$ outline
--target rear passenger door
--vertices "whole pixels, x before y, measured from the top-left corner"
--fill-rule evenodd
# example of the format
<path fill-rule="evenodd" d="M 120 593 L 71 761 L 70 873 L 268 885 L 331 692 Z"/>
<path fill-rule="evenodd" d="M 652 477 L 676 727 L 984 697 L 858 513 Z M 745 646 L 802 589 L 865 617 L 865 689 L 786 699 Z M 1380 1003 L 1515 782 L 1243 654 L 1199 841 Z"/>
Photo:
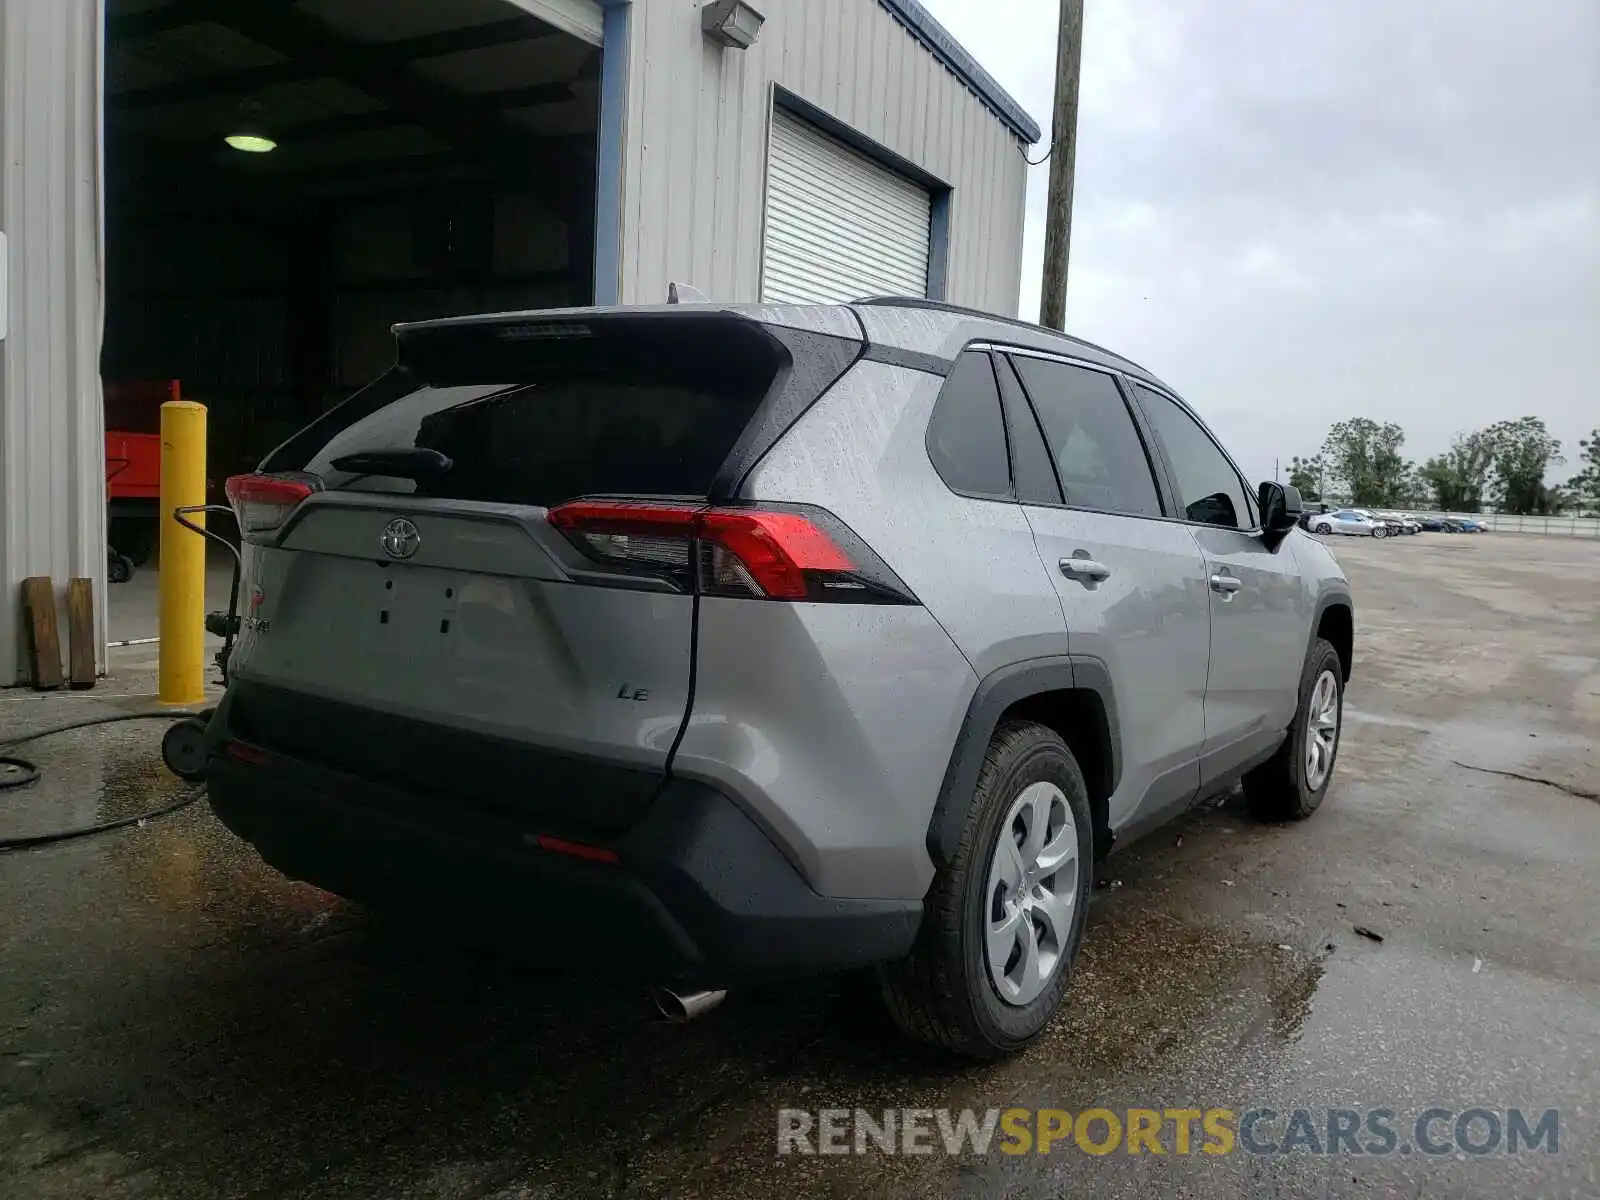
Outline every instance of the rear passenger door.
<path fill-rule="evenodd" d="M 910 585 L 939 619 L 980 677 L 1013 663 L 1068 654 L 1068 636 L 1051 586 L 1043 579 L 1032 529 L 1018 505 L 996 373 L 997 361 L 980 349 L 961 353 L 940 392 L 927 426 L 927 454 L 949 495 L 929 502 L 937 535 L 929 539 L 913 563 L 904 564 Z"/>
<path fill-rule="evenodd" d="M 1093 366 L 1029 352 L 1011 351 L 998 359 L 1020 499 L 1065 615 L 1072 654 L 1103 662 L 1115 694 L 1122 769 L 1109 814 L 1113 830 L 1187 802 L 1198 789 L 1209 637 L 1207 589 L 1203 558 L 1185 526 L 1165 519 L 1152 461 L 1114 374 Z"/>
<path fill-rule="evenodd" d="M 1253 493 L 1227 455 L 1194 416 L 1176 400 L 1141 384 L 1134 384 L 1135 398 L 1156 434 L 1187 526 L 1205 557 L 1211 594 L 1211 661 L 1205 701 L 1206 753 L 1202 770 L 1204 785 L 1231 773 L 1278 744 L 1296 709 L 1310 616 L 1292 542 L 1281 542 L 1270 550 L 1262 538 Z"/>

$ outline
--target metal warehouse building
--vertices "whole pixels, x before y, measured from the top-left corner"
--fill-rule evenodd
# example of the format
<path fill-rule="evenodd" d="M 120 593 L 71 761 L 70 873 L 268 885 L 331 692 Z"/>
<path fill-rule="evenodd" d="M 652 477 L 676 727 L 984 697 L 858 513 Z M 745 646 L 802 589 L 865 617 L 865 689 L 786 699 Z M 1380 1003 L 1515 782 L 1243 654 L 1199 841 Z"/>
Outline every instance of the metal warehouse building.
<path fill-rule="evenodd" d="M 219 483 L 388 366 L 393 322 L 460 312 L 664 300 L 673 282 L 720 301 L 832 301 L 885 292 L 918 294 L 1011 314 L 1018 300 L 1027 146 L 1040 136 L 1036 124 L 914 0 L 0 0 L 0 619 L 0 685 L 22 678 L 21 579 L 95 580 L 100 666 L 105 666 L 107 430 L 154 431 L 159 398 L 175 390 L 209 408 L 209 472 Z"/>

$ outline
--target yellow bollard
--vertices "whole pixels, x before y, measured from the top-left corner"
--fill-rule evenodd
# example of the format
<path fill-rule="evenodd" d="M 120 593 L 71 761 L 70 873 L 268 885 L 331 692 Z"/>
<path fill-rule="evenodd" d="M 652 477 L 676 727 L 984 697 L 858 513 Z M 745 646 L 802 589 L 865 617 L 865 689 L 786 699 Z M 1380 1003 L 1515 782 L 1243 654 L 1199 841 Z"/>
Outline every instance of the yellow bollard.
<path fill-rule="evenodd" d="M 192 705 L 203 701 L 206 538 L 176 523 L 174 509 L 206 503 L 206 408 L 191 401 L 168 401 L 161 406 L 159 585 L 160 599 L 158 689 L 159 703 L 171 705 Z M 196 525 L 205 525 L 203 512 L 186 517 Z"/>

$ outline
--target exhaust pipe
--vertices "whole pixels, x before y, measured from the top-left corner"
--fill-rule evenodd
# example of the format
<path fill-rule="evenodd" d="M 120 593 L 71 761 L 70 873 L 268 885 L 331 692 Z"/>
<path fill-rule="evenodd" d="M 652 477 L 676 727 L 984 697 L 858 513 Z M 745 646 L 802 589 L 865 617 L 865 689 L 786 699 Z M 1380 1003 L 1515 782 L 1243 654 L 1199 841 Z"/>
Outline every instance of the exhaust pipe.
<path fill-rule="evenodd" d="M 712 1010 L 722 1003 L 726 996 L 726 990 L 707 990 L 681 994 L 669 988 L 657 987 L 651 995 L 657 1008 L 666 1019 L 674 1023 L 686 1023 Z"/>

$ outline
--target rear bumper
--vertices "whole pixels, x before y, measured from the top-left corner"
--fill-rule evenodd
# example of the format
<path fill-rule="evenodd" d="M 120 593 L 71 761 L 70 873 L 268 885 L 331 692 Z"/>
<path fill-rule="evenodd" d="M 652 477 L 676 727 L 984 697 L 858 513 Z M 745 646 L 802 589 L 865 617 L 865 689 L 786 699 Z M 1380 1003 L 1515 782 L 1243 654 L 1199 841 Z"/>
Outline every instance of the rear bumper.
<path fill-rule="evenodd" d="M 920 902 L 829 899 L 814 892 L 761 829 L 731 800 L 709 786 L 670 780 L 642 818 L 625 833 L 602 844 L 617 861 L 595 861 L 540 847 L 539 834 L 560 836 L 561 830 L 529 829 L 527 820 L 417 794 L 270 752 L 247 751 L 248 762 L 226 752 L 225 707 L 211 730 L 218 747 L 207 774 L 211 804 L 219 819 L 284 874 L 363 902 L 482 919 L 493 925 L 537 931 L 540 956 L 586 969 L 613 969 L 651 983 L 715 986 L 826 972 L 900 958 L 910 951 L 921 917 Z"/>

